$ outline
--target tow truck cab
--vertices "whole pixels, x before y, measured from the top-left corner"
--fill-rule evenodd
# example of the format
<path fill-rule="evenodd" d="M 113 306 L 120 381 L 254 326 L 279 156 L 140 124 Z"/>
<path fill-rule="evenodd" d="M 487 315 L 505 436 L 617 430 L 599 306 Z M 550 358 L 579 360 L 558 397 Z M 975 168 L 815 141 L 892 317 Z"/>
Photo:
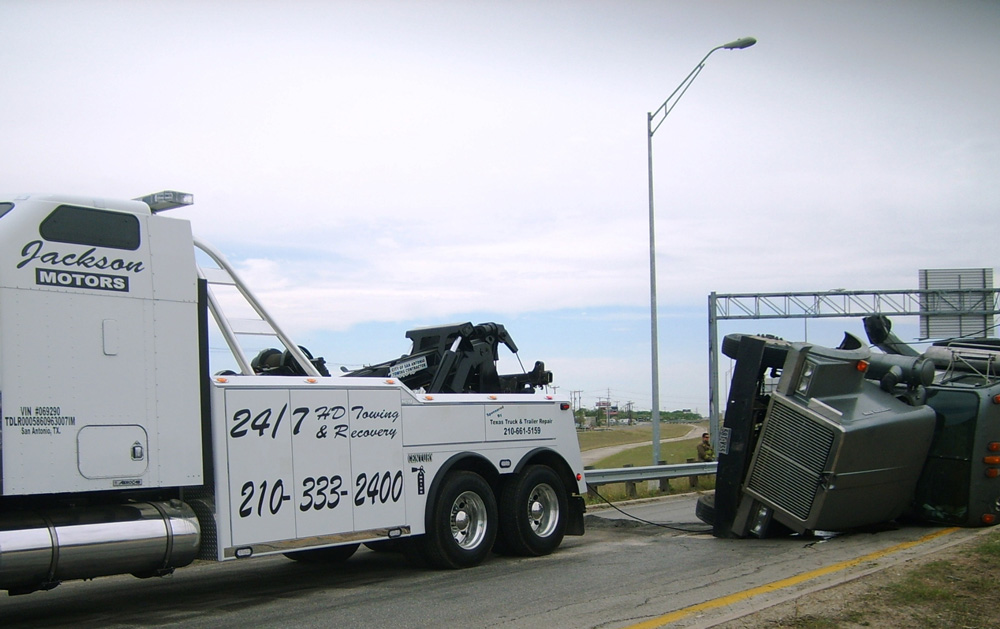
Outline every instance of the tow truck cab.
<path fill-rule="evenodd" d="M 64 196 L 33 197 L 0 203 L 0 297 L 0 391 L 3 420 L 0 480 L 3 496 L 111 491 L 126 487 L 178 487 L 200 485 L 204 481 L 200 417 L 199 360 L 197 280 L 189 223 L 156 215 L 145 202 L 107 201 Z"/>

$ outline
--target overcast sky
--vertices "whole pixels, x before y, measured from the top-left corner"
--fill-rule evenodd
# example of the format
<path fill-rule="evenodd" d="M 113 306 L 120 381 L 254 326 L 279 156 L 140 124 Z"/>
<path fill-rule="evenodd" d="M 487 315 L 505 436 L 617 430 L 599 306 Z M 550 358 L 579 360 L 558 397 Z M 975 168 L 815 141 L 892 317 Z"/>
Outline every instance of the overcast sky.
<path fill-rule="evenodd" d="M 166 188 L 192 192 L 195 206 L 174 212 L 230 258 L 294 336 L 334 366 L 381 362 L 407 351 L 407 328 L 462 321 L 504 323 L 519 345 L 525 368 L 542 359 L 554 371 L 560 394 L 578 389 L 589 406 L 600 396 L 649 408 L 649 296 L 646 119 L 711 48 L 740 37 L 755 36 L 760 43 L 742 51 L 719 50 L 654 137 L 662 406 L 707 411 L 707 294 L 718 293 L 916 288 L 919 268 L 994 267 L 1000 193 L 1000 2 L 980 0 L 866 2 L 742 1 L 491 2 L 93 1 L 0 0 L 0 189 L 13 192 L 56 192 L 130 198 Z M 859 320 L 809 324 L 809 340 L 836 345 L 844 328 L 863 336 Z M 784 326 L 726 323 L 721 332 L 776 331 L 795 341 L 805 333 L 802 321 Z M 916 337 L 916 322 L 899 322 L 901 337 Z"/>

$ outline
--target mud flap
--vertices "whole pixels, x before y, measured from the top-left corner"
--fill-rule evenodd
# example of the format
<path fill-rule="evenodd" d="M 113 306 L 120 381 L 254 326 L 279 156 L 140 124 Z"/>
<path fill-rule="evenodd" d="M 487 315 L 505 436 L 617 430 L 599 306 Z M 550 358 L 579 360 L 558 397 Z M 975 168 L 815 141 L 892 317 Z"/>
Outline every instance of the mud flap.
<path fill-rule="evenodd" d="M 584 534 L 584 514 L 586 509 L 584 497 L 578 496 L 568 496 L 568 501 L 569 511 L 566 526 L 565 534 L 577 536 Z"/>

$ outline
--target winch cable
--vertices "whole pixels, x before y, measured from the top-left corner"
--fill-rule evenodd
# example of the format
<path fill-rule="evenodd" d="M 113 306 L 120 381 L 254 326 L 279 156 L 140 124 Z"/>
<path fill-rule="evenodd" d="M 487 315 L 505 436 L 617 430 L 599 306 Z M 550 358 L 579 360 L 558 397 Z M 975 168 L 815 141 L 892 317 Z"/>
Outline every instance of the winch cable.
<path fill-rule="evenodd" d="M 685 528 L 685 527 L 673 524 L 652 522 L 629 513 L 620 508 L 598 492 L 596 486 L 587 483 L 588 490 L 606 503 L 611 507 L 622 514 L 637 521 L 654 526 L 687 533 L 700 534 L 711 533 L 714 529 L 711 527 L 700 529 Z"/>

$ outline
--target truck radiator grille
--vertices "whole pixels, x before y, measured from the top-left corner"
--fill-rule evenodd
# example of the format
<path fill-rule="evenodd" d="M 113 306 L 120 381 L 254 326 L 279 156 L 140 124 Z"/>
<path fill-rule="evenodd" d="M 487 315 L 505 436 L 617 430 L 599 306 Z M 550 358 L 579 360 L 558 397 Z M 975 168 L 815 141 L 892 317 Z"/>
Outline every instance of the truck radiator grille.
<path fill-rule="evenodd" d="M 760 439 L 756 459 L 748 480 L 748 488 L 762 498 L 802 520 L 808 518 L 819 485 L 821 476 L 835 438 L 833 430 L 784 402 L 780 397 L 775 397 Z"/>

